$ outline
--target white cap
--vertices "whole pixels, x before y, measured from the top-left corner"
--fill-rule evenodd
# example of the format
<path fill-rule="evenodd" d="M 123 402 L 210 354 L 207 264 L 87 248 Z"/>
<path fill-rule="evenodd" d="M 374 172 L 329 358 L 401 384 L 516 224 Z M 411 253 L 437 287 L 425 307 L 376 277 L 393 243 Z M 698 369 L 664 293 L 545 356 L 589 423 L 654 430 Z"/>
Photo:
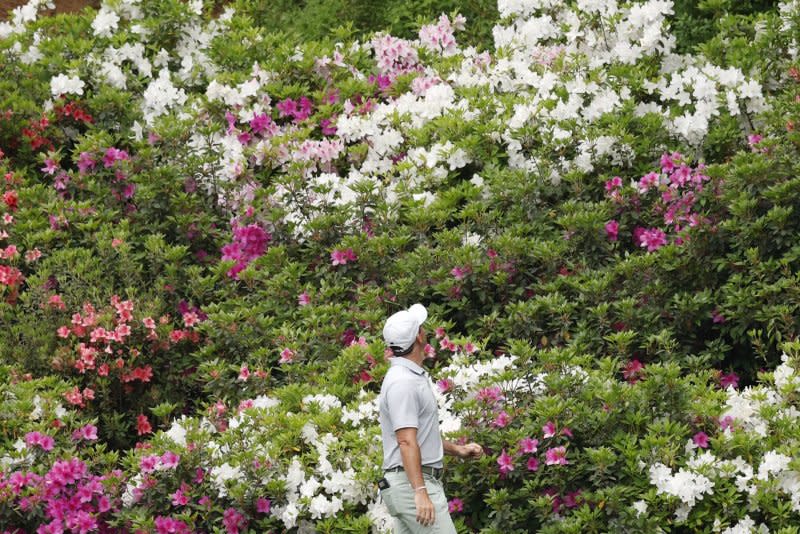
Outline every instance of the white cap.
<path fill-rule="evenodd" d="M 427 318 L 427 310 L 422 304 L 416 303 L 409 308 L 395 313 L 388 318 L 384 326 L 383 331 L 384 340 L 389 347 L 399 349 L 397 352 L 403 353 L 412 347 L 415 340 L 419 332 L 419 328 Z"/>

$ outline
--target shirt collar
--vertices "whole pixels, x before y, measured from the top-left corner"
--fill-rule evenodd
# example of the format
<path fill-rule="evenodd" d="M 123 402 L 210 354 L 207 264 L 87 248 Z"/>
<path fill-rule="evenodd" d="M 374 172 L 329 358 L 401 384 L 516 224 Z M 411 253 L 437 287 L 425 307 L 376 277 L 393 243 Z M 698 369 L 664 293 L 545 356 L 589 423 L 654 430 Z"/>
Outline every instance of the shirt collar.
<path fill-rule="evenodd" d="M 395 356 L 390 359 L 390 365 L 395 366 L 401 366 L 406 368 L 418 375 L 424 376 L 427 375 L 426 371 L 421 367 L 412 361 L 405 357 L 401 357 Z"/>

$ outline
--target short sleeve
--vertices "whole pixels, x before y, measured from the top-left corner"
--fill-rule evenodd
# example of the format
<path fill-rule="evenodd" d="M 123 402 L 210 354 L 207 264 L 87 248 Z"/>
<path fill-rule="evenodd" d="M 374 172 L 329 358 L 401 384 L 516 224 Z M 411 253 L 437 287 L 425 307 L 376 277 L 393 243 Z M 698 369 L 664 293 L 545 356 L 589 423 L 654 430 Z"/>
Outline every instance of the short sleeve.
<path fill-rule="evenodd" d="M 392 430 L 396 431 L 401 428 L 413 427 L 414 428 L 419 428 L 419 402 L 417 393 L 417 389 L 413 383 L 405 381 L 400 381 L 391 385 L 386 393 L 385 397 L 387 409 Z"/>

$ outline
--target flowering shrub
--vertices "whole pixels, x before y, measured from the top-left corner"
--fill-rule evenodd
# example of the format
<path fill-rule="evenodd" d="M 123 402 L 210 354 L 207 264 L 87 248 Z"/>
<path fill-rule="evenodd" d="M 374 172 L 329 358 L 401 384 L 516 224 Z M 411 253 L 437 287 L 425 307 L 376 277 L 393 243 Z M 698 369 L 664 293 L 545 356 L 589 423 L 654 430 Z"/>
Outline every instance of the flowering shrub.
<path fill-rule="evenodd" d="M 450 509 L 461 531 L 536 530 L 543 532 L 789 529 L 798 521 L 796 456 L 797 286 L 799 73 L 797 64 L 799 3 L 688 6 L 668 1 L 499 1 L 491 16 L 480 22 L 452 13 L 411 27 L 403 8 L 381 7 L 401 33 L 376 32 L 326 43 L 277 36 L 256 3 L 236 2 L 212 13 L 204 2 L 121 0 L 71 17 L 38 17 L 48 3 L 34 0 L 0 23 L 0 50 L 7 75 L 0 83 L 0 184 L 0 363 L 11 388 L 0 438 L 0 524 L 14 532 L 384 531 L 389 525 L 373 484 L 381 460 L 374 401 L 387 366 L 380 328 L 387 315 L 410 302 L 426 302 L 433 336 L 426 350 L 439 399 L 442 429 L 453 438 L 479 441 L 489 454 L 477 464 L 449 464 Z M 689 37 L 685 17 L 706 22 Z"/>

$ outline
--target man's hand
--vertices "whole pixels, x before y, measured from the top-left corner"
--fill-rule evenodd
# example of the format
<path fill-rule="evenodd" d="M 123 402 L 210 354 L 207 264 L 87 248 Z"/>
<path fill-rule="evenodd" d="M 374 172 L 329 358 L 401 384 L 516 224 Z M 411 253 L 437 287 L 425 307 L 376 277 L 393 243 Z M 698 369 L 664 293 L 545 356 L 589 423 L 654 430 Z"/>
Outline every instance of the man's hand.
<path fill-rule="evenodd" d="M 415 491 L 414 501 L 416 506 L 416 519 L 422 526 L 430 526 L 434 524 L 435 520 L 435 511 L 434 506 L 426 490 L 421 490 L 419 491 Z"/>
<path fill-rule="evenodd" d="M 479 444 L 475 443 L 470 443 L 460 447 L 459 453 L 459 457 L 463 458 L 467 458 L 476 459 L 481 457 L 483 453 L 483 449 Z"/>

